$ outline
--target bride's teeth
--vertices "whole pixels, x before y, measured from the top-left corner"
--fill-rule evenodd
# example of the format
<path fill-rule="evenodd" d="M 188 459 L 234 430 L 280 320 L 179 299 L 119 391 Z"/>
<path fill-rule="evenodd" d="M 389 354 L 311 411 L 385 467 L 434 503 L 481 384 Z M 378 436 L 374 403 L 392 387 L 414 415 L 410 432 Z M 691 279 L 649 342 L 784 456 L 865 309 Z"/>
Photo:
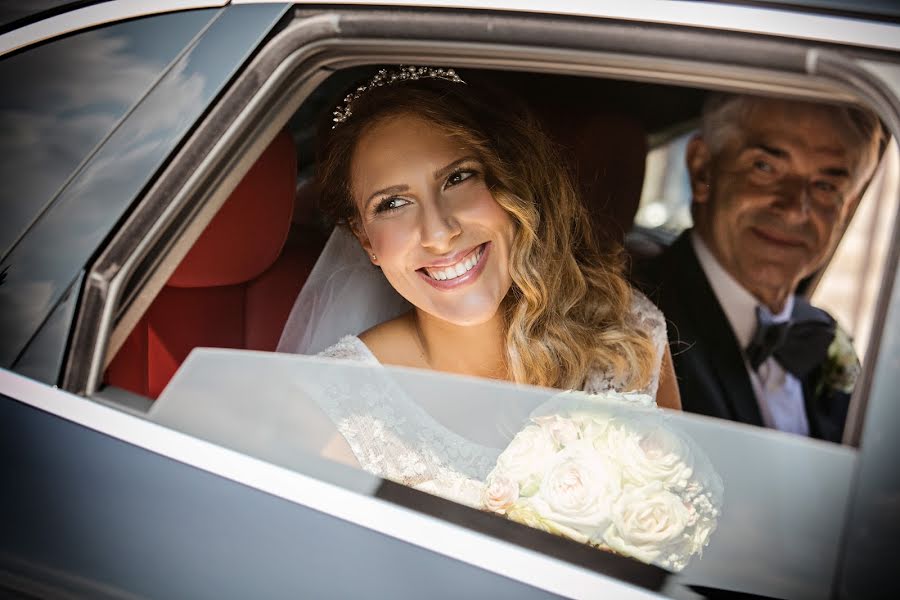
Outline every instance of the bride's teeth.
<path fill-rule="evenodd" d="M 461 276 L 473 268 L 479 261 L 482 255 L 483 250 L 479 248 L 474 255 L 454 266 L 447 267 L 441 270 L 433 270 L 426 268 L 425 270 L 428 275 L 434 279 L 443 281 Z"/>

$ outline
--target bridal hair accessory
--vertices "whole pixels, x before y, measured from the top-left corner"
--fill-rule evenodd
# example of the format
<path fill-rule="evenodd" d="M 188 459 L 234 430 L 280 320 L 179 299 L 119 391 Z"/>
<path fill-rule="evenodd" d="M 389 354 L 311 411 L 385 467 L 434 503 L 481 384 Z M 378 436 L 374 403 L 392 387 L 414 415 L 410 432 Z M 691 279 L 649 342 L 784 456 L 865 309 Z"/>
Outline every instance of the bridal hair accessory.
<path fill-rule="evenodd" d="M 720 516 L 724 489 L 721 480 L 703 451 L 689 437 L 672 426 L 650 397 L 640 394 L 564 392 L 532 413 L 529 425 L 519 431 L 499 457 L 485 483 L 481 503 L 484 510 L 507 516 L 510 520 L 678 572 L 706 546 Z"/>
<path fill-rule="evenodd" d="M 405 81 L 413 81 L 421 79 L 440 79 L 456 83 L 465 83 L 452 68 L 441 68 L 418 66 L 400 65 L 399 67 L 388 69 L 382 68 L 366 83 L 358 87 L 352 92 L 346 95 L 342 102 L 333 113 L 333 129 L 348 119 L 352 114 L 351 106 L 353 102 L 372 89 Z"/>

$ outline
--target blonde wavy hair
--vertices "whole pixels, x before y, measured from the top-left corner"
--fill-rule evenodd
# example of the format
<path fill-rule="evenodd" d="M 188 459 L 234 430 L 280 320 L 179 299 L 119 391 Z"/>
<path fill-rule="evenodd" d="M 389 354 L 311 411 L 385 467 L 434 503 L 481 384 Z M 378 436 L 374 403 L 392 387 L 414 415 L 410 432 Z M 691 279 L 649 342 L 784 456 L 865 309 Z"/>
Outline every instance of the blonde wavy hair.
<path fill-rule="evenodd" d="M 565 389 L 581 389 L 589 372 L 597 368 L 608 373 L 630 390 L 646 387 L 658 357 L 650 337 L 631 317 L 632 289 L 623 276 L 624 261 L 620 247 L 601 251 L 591 228 L 588 213 L 576 193 L 569 171 L 564 167 L 556 148 L 527 109 L 485 87 L 435 80 L 420 80 L 373 89 L 354 101 L 350 118 L 332 130 L 330 120 L 320 129 L 317 168 L 321 206 L 338 224 L 352 225 L 358 217 L 350 188 L 351 159 L 357 140 L 378 121 L 410 113 L 432 123 L 475 154 L 485 167 L 485 180 L 494 198 L 510 215 L 517 225 L 510 258 L 512 286 L 504 304 L 507 365 L 513 381 Z"/>

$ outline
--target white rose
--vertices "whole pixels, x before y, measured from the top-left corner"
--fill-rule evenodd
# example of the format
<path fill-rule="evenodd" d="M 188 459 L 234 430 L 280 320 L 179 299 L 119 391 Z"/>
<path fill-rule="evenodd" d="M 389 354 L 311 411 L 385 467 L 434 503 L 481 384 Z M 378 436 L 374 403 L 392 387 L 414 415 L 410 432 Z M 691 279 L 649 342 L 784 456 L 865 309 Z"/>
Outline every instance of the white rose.
<path fill-rule="evenodd" d="M 691 513 L 678 496 L 665 490 L 659 481 L 644 486 L 628 488 L 612 506 L 612 524 L 603 535 L 602 540 L 615 551 L 648 563 L 654 562 L 670 568 L 683 568 L 688 554 L 692 551 L 690 541 L 684 534 Z"/>
<path fill-rule="evenodd" d="M 502 473 L 497 473 L 490 476 L 484 487 L 482 498 L 482 503 L 485 508 L 490 511 L 504 514 L 510 506 L 518 500 L 519 496 L 519 488 L 518 483 L 511 478 Z"/>
<path fill-rule="evenodd" d="M 586 416 L 581 418 L 582 439 L 590 441 L 599 452 L 606 452 L 607 443 L 606 441 L 611 417 L 588 417 Z"/>
<path fill-rule="evenodd" d="M 680 436 L 656 419 L 640 419 L 630 418 L 608 428 L 605 438 L 606 449 L 621 467 L 624 481 L 639 486 L 645 485 L 654 481 L 661 481 L 667 489 L 682 490 L 687 486 L 693 474 L 693 457 L 689 447 Z"/>
<path fill-rule="evenodd" d="M 589 440 L 581 440 L 571 444 L 557 454 L 549 464 L 539 491 L 530 501 L 543 519 L 557 525 L 562 532 L 580 541 L 585 541 L 601 532 L 608 526 L 611 506 L 621 493 L 621 477 L 615 465 L 611 463 L 606 455 L 596 451 Z"/>
<path fill-rule="evenodd" d="M 517 434 L 508 446 L 498 458 L 496 471 L 501 472 L 519 485 L 519 493 L 526 496 L 532 495 L 538 488 L 548 460 L 555 455 L 556 449 L 552 439 L 543 428 L 537 425 L 529 425 Z"/>
<path fill-rule="evenodd" d="M 533 419 L 550 437 L 554 442 L 558 448 L 564 447 L 569 444 L 579 439 L 580 433 L 580 428 L 577 423 L 571 419 L 562 417 L 558 415 L 548 415 L 546 416 L 536 417 Z"/>

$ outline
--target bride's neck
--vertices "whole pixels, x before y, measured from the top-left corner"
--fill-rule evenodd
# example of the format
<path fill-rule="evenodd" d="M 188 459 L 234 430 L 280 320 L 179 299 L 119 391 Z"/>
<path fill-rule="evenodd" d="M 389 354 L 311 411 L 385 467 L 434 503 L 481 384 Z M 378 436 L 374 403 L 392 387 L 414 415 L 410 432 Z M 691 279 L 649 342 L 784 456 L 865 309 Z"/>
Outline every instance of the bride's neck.
<path fill-rule="evenodd" d="M 430 368 L 441 371 L 474 376 L 501 379 L 509 379 L 506 366 L 505 341 L 503 318 L 499 313 L 486 323 L 469 326 L 459 326 L 440 320 L 415 309 L 412 316 L 424 357 Z"/>

